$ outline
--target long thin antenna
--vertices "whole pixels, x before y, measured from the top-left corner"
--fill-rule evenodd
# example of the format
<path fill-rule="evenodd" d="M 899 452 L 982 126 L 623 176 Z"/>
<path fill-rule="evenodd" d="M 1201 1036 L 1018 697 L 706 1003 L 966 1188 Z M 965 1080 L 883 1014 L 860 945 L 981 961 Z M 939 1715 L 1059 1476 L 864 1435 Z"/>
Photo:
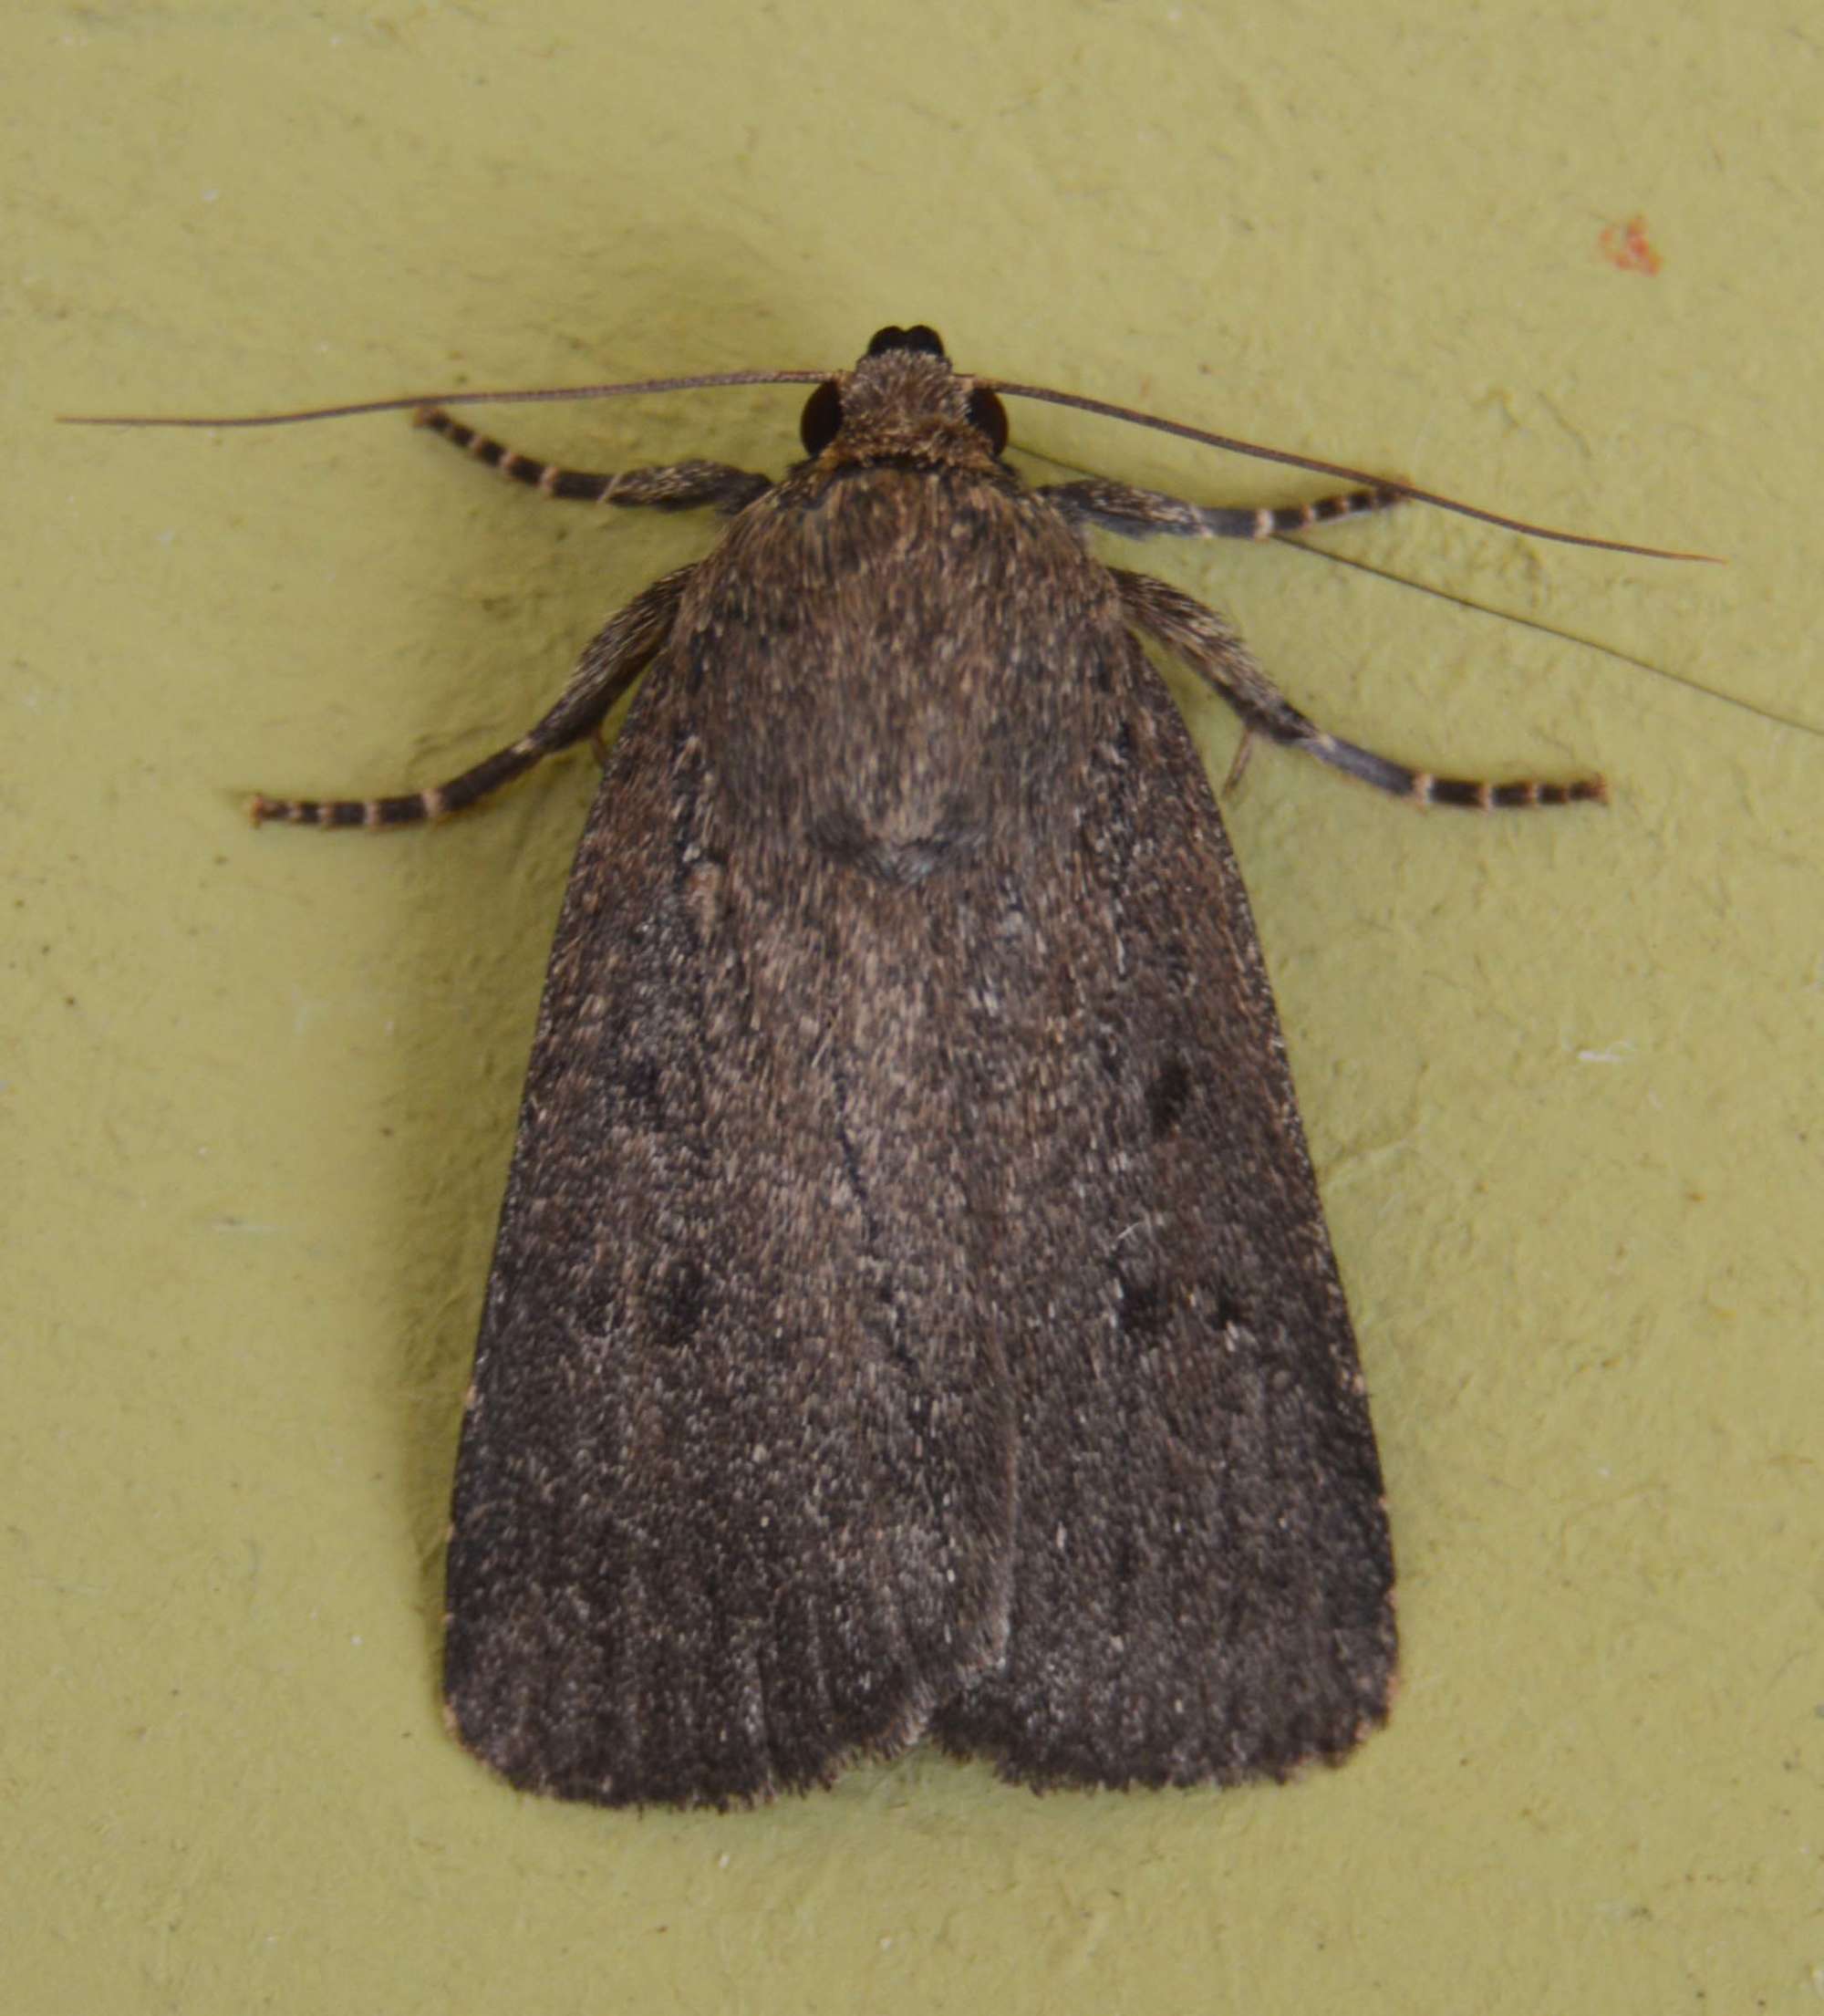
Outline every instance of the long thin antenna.
<path fill-rule="evenodd" d="M 822 383 L 842 373 L 806 369 L 712 373 L 570 388 L 430 391 L 326 406 L 267 413 L 212 416 L 169 416 L 139 414 L 57 416 L 64 424 L 198 429 L 270 427 L 430 406 L 545 403 L 751 385 Z M 1011 397 L 1052 403 L 1168 434 L 1204 445 L 1362 484 L 1393 489 L 1414 501 L 1544 540 L 1643 557 L 1723 564 L 1719 556 L 1649 546 L 1560 530 L 1491 511 L 1399 479 L 1201 429 L 1090 397 L 988 378 L 969 378 L 971 387 Z"/>
<path fill-rule="evenodd" d="M 1651 558 L 1726 564 L 1719 556 L 1648 546 L 1560 530 L 1490 511 L 1395 478 L 1200 429 L 1085 396 L 994 379 L 973 379 L 975 385 L 1005 396 L 1044 401 L 1127 422 L 1208 446 L 1359 483 L 1394 490 L 1412 500 L 1541 539 Z"/>
<path fill-rule="evenodd" d="M 1314 545 L 1295 535 L 1276 535 L 1274 544 L 1451 604 L 1605 656 L 1673 682 L 1699 696 L 1736 709 L 1774 725 L 1824 736 L 1824 726 L 1705 684 L 1699 680 L 1602 641 L 1518 612 L 1497 607 L 1442 587 L 1398 574 L 1331 547 Z"/>
<path fill-rule="evenodd" d="M 834 374 L 810 369 L 739 371 L 565 388 L 429 391 L 306 409 L 226 416 L 108 415 L 58 415 L 63 424 L 144 428 L 250 428 L 279 426 L 430 406 L 490 403 L 518 404 L 568 401 L 705 389 L 780 383 L 822 383 Z"/>

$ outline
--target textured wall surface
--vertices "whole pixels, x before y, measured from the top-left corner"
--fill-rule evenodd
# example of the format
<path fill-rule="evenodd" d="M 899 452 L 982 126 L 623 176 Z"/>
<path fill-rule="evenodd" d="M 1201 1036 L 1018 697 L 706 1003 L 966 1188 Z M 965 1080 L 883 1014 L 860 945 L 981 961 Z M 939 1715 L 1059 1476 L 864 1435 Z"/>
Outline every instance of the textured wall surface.
<path fill-rule="evenodd" d="M 1401 1564 L 1405 1685 L 1391 1725 L 1341 1772 L 1244 1793 L 1036 1799 L 932 1755 L 850 1775 L 834 1793 L 743 1816 L 615 1816 L 516 1798 L 446 1740 L 435 1707 L 440 1557 L 455 1432 L 544 955 L 593 767 L 575 757 L 445 831 L 378 839 L 248 829 L 238 792 L 367 792 L 438 779 L 531 721 L 602 615 L 711 536 L 702 523 L 606 522 L 493 483 L 395 417 L 244 435 L 57 431 L 59 410 L 256 409 L 411 390 L 849 361 L 880 322 L 929 320 L 965 367 L 1069 388 L 1412 478 L 1549 523 L 1729 555 L 1726 569 L 1580 554 L 1423 511 L 1338 529 L 1336 550 L 1599 641 L 1726 695 L 1824 725 L 1817 464 L 1824 41 L 1802 0 L 1715 4 L 823 5 L 51 4 L 16 0 L 0 23 L 4 240 L 5 992 L 0 998 L 0 1616 L 1 1945 L 21 2012 L 603 2010 L 1498 2012 L 1800 2009 L 1824 1991 L 1824 1606 L 1819 1485 L 1824 741 L 1572 644 L 1278 549 L 1156 551 L 1142 561 L 1229 610 L 1295 700 L 1336 732 L 1443 769 L 1609 774 L 1612 809 L 1506 820 L 1415 812 L 1268 749 L 1227 811 L 1261 925 L 1372 1387 Z M 777 469 L 795 452 L 796 391 L 526 411 L 502 432 L 596 467 L 698 453 Z M 1016 437 L 1064 460 L 1208 499 L 1314 495 L 1323 483 L 1030 406 Z M 1219 776 L 1235 729 L 1199 698 L 1192 719 Z"/>

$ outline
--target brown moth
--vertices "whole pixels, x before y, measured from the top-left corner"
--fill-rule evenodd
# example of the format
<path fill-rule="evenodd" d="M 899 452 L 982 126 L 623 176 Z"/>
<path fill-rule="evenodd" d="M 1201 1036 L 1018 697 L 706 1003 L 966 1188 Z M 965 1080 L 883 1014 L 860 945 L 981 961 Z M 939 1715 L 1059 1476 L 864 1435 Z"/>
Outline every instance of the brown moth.
<path fill-rule="evenodd" d="M 884 328 L 853 369 L 820 379 L 803 413 L 804 456 L 782 482 L 704 461 L 605 476 L 542 464 L 428 407 L 420 422 L 545 496 L 724 514 L 729 525 L 710 556 L 660 578 L 605 626 L 551 711 L 520 740 L 438 788 L 369 801 L 255 800 L 255 818 L 376 828 L 447 816 L 580 739 L 646 674 L 606 762 L 565 897 L 541 1010 L 462 1430 L 449 1554 L 445 1692 L 455 1734 L 520 1787 L 602 1803 L 738 1803 L 828 1782 L 852 1759 L 891 1756 L 925 1735 L 1033 1786 L 1225 1783 L 1342 1757 L 1386 1714 L 1395 1667 L 1392 1551 L 1363 1383 L 1247 899 L 1200 760 L 1140 640 L 1156 641 L 1226 697 L 1248 728 L 1412 800 L 1490 808 L 1600 800 L 1601 780 L 1494 785 L 1434 777 L 1325 733 L 1283 699 L 1224 619 L 1176 588 L 1095 558 L 1085 535 L 1266 537 L 1414 497 L 1512 522 L 1394 483 L 1281 510 L 1206 507 L 1098 479 L 1030 488 L 1008 464 L 1001 392 L 1114 408 L 955 372 L 934 331 Z M 669 384 L 804 379 L 781 371 Z"/>

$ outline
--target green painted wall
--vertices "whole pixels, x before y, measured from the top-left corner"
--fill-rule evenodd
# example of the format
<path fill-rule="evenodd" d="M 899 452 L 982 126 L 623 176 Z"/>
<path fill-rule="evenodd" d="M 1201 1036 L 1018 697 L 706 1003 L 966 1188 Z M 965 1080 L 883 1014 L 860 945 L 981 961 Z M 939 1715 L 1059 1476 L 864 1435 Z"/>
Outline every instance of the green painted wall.
<path fill-rule="evenodd" d="M 1373 1392 L 1402 1564 L 1406 1684 L 1393 1723 L 1342 1772 L 1244 1793 L 1036 1800 L 932 1756 L 850 1776 L 834 1794 L 744 1817 L 618 1817 L 516 1799 L 446 1741 L 435 1708 L 439 1555 L 455 1429 L 544 950 L 592 775 L 585 757 L 442 833 L 377 841 L 247 828 L 241 791 L 367 792 L 442 776 L 534 718 L 602 615 L 711 533 L 541 509 L 392 419 L 241 436 L 57 431 L 57 410 L 269 407 L 401 390 L 848 360 L 881 321 L 931 320 L 960 360 L 1410 476 L 1547 522 L 1728 554 L 1726 570 L 1580 555 L 1423 512 L 1338 531 L 1337 549 L 1603 641 L 1719 690 L 1819 724 L 1820 36 L 1804 3 L 816 5 L 14 4 L 0 20 L 3 205 L 5 990 L 0 996 L 0 1770 L 9 2008 L 60 2011 L 1247 2011 L 1249 2015 L 1803 2010 L 1824 1990 L 1824 1574 L 1819 1565 L 1824 743 L 1556 640 L 1281 551 L 1159 551 L 1145 561 L 1229 610 L 1296 701 L 1336 731 L 1442 769 L 1608 773 L 1612 809 L 1525 820 L 1419 815 L 1268 750 L 1227 809 L 1266 939 Z M 795 392 L 515 417 L 515 440 L 602 465 L 698 452 L 777 468 L 793 452 Z M 1055 455 L 1207 498 L 1312 494 L 1301 479 L 1031 408 L 1017 431 Z M 1642 215 L 1658 275 L 1614 264 L 1601 235 Z M 1219 775 L 1235 733 L 1199 700 L 1193 718 Z"/>

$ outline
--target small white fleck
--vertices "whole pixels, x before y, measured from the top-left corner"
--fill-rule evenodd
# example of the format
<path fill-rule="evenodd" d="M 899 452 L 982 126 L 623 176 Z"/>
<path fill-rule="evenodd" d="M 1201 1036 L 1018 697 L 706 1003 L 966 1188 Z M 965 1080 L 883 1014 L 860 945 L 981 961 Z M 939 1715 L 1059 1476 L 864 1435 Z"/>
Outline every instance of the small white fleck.
<path fill-rule="evenodd" d="M 354 1647 L 361 1647 L 363 1641 L 360 1635 L 351 1635 L 349 1642 Z"/>

